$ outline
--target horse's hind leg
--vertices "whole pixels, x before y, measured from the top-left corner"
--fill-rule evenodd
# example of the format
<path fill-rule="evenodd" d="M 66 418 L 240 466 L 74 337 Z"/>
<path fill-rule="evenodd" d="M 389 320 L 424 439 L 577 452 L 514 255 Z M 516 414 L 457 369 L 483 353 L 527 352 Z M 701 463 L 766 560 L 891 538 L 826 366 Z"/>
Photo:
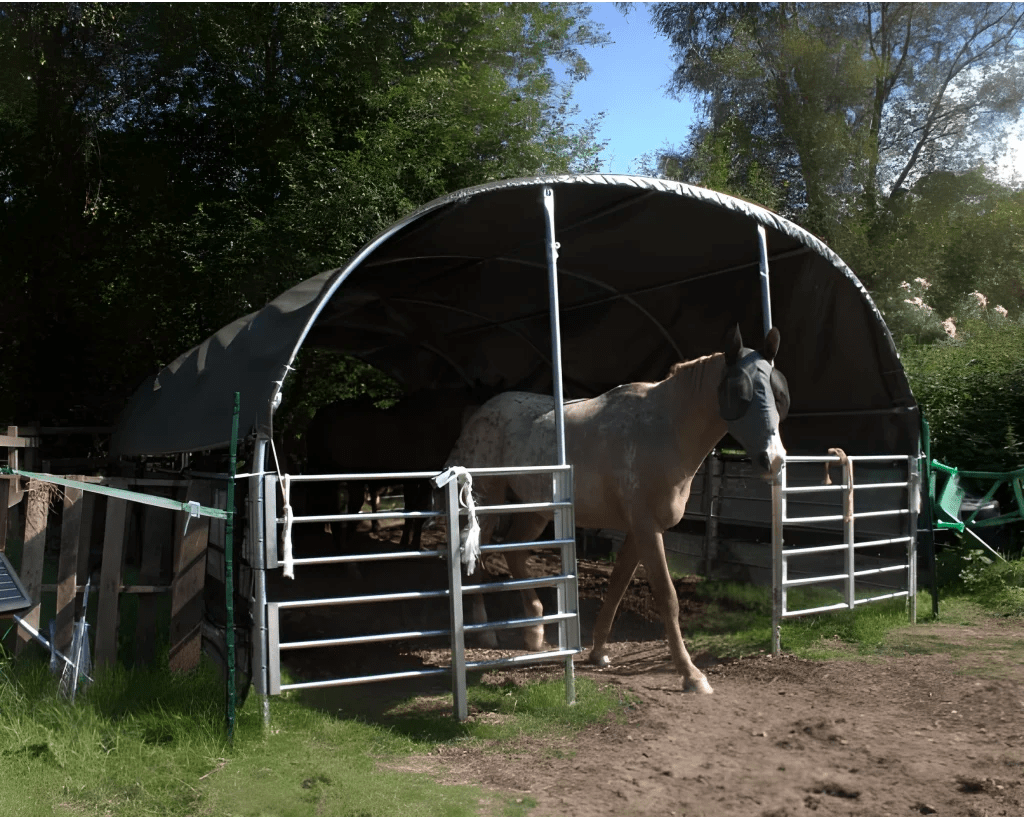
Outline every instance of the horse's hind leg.
<path fill-rule="evenodd" d="M 679 606 L 677 594 L 668 567 L 661 533 L 655 533 L 648 543 L 644 543 L 648 548 L 642 550 L 641 560 L 644 564 L 655 600 L 662 614 L 666 631 L 666 636 L 677 672 L 684 678 L 684 691 L 692 691 L 709 694 L 714 692 L 705 676 L 693 663 L 685 647 L 679 622 Z"/>
<path fill-rule="evenodd" d="M 605 651 L 606 642 L 611 630 L 619 605 L 632 578 L 639 561 L 633 536 L 629 534 L 615 559 L 609 585 L 595 622 L 593 636 L 593 645 L 588 661 L 601 667 L 610 666 L 610 661 Z"/>

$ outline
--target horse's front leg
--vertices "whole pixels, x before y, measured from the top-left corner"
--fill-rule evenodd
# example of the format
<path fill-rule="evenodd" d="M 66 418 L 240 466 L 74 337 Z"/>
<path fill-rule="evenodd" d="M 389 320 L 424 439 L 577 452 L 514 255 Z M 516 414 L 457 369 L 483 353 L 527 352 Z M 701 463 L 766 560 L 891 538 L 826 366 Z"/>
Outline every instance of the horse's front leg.
<path fill-rule="evenodd" d="M 627 534 L 626 540 L 616 556 L 608 588 L 595 622 L 593 636 L 593 645 L 589 657 L 589 662 L 600 667 L 608 667 L 611 663 L 604 649 L 619 606 L 632 578 L 639 561 L 634 539 L 631 534 Z"/>
<path fill-rule="evenodd" d="M 640 561 L 644 564 L 654 597 L 663 618 L 670 650 L 677 671 L 684 679 L 684 691 L 692 691 L 709 694 L 714 692 L 705 676 L 693 663 L 684 644 L 679 623 L 679 606 L 677 594 L 668 568 L 662 533 L 656 532 L 637 538 L 637 542 Z"/>

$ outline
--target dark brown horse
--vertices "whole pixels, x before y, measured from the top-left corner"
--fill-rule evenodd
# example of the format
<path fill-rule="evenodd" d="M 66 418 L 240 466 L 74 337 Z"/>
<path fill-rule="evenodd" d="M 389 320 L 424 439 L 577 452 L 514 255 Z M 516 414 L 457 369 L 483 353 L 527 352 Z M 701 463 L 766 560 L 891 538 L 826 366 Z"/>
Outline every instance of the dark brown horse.
<path fill-rule="evenodd" d="M 319 409 L 307 430 L 307 470 L 308 474 L 377 473 L 424 471 L 440 472 L 466 417 L 479 406 L 468 388 L 412 392 L 390 408 L 380 409 L 368 398 L 339 401 Z M 409 480 L 403 484 L 406 511 L 424 511 L 431 508 L 430 482 Z M 340 486 L 327 483 L 327 492 L 313 490 L 310 501 L 320 506 L 315 513 L 329 514 L 337 511 Z M 419 549 L 423 519 L 405 522 L 401 545 Z M 345 551 L 346 538 L 355 528 L 355 521 L 346 526 L 337 522 L 331 527 L 335 546 L 340 554 Z M 364 486 L 347 486 L 349 513 L 357 513 L 364 503 Z M 369 492 L 374 493 L 380 488 L 374 481 Z"/>

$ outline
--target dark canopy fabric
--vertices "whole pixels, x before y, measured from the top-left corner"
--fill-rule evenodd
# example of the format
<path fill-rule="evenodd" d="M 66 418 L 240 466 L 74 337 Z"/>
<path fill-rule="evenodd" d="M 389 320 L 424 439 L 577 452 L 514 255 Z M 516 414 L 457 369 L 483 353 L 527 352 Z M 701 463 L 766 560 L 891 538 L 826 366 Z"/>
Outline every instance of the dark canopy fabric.
<path fill-rule="evenodd" d="M 762 338 L 758 224 L 767 231 L 773 321 L 783 337 L 776 363 L 788 378 L 793 405 L 781 433 L 790 454 L 815 454 L 837 446 L 851 453 L 917 453 L 919 420 L 917 408 L 888 330 L 861 282 L 829 248 L 795 224 L 750 203 L 692 186 L 640 177 L 588 175 L 508 180 L 462 190 L 429 203 L 379 235 L 342 268 L 320 274 L 288 290 L 260 311 L 235 321 L 145 382 L 132 398 L 115 433 L 113 448 L 120 454 L 155 454 L 217 448 L 229 444 L 233 392 L 241 392 L 241 431 L 272 432 L 273 408 L 296 354 L 304 344 L 348 352 L 392 375 L 408 390 L 471 384 L 496 392 L 510 388 L 550 393 L 552 382 L 543 188 L 554 190 L 565 397 L 593 396 L 624 382 L 661 380 L 673 362 L 717 351 L 726 328 L 738 321 L 748 345 Z"/>

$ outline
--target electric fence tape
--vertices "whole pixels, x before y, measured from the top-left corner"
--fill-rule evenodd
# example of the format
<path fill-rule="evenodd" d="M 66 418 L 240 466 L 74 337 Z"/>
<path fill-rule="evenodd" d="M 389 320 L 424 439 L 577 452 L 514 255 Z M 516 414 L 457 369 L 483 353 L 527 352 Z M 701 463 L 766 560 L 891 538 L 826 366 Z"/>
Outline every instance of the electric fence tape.
<path fill-rule="evenodd" d="M 169 498 L 93 483 L 77 481 L 44 473 L 36 473 L 0 466 L 0 475 L 16 475 L 117 498 L 146 504 L 176 511 L 188 511 L 190 519 L 202 516 L 227 520 L 227 510 L 202 506 L 196 501 L 177 501 Z"/>

